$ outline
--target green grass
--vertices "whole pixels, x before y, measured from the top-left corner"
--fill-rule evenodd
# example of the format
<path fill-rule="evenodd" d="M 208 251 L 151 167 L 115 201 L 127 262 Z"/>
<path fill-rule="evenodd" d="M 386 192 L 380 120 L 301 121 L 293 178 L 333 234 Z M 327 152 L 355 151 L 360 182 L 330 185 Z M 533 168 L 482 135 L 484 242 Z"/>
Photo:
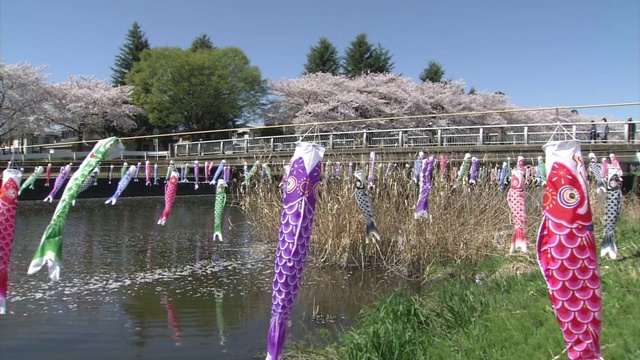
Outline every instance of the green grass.
<path fill-rule="evenodd" d="M 343 334 L 338 342 L 321 349 L 301 353 L 289 358 L 312 359 L 324 358 L 347 359 L 552 359 L 565 359 L 563 339 L 549 301 L 546 285 L 535 260 L 535 254 L 493 257 L 474 268 L 455 269 L 455 275 L 428 285 L 422 294 L 412 295 L 398 292 L 382 299 L 363 310 L 356 326 Z M 640 220 L 627 218 L 618 223 L 617 239 L 620 258 L 616 261 L 600 259 L 603 284 L 603 328 L 601 342 L 604 359 L 640 360 Z M 476 274 L 484 278 L 482 285 L 475 284 Z"/>

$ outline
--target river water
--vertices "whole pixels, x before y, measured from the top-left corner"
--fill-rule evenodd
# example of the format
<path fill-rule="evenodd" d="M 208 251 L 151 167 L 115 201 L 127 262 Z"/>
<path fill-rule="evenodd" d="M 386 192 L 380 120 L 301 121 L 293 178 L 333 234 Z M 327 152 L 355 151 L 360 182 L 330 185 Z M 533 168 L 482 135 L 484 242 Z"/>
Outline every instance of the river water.
<path fill-rule="evenodd" d="M 264 358 L 270 315 L 275 240 L 265 242 L 252 237 L 250 225 L 238 207 L 228 206 L 224 215 L 224 242 L 212 242 L 214 196 L 178 196 L 172 213 L 164 227 L 155 224 L 165 206 L 163 198 L 120 198 L 115 206 L 105 205 L 101 199 L 79 199 L 69 215 L 64 232 L 64 260 L 60 282 L 50 283 L 46 268 L 33 276 L 25 273 L 56 205 L 37 201 L 25 201 L 18 204 L 15 237 L 10 265 L 7 315 L 0 316 L 0 359 L 172 359 L 176 358 L 245 359 Z M 334 335 L 350 324 L 362 307 L 398 286 L 400 280 L 374 270 L 364 271 L 332 270 L 308 265 L 288 329 L 288 340 L 317 340 L 322 328 Z"/>

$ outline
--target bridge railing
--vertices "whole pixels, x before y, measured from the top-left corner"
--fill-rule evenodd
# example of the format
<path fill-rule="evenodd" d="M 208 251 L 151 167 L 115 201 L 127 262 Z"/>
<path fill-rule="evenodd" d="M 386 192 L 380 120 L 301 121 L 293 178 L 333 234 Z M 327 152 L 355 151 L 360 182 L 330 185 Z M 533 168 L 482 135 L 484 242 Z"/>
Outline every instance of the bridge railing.
<path fill-rule="evenodd" d="M 323 133 L 310 133 L 302 135 L 287 135 L 176 143 L 174 147 L 174 156 L 200 156 L 218 154 L 274 152 L 292 152 L 297 142 L 303 139 L 316 142 L 330 150 L 342 150 L 368 148 L 422 148 L 438 146 L 454 146 L 525 145 L 542 145 L 551 140 L 563 140 L 572 137 L 585 142 L 590 142 L 590 130 L 592 123 L 575 123 L 551 124 L 540 124 L 495 125 L 460 127 L 432 127 Z M 609 122 L 608 143 L 630 143 L 630 125 L 640 123 L 636 122 Z M 598 132 L 602 130 L 602 123 L 597 123 Z M 603 142 L 599 138 L 596 142 Z"/>

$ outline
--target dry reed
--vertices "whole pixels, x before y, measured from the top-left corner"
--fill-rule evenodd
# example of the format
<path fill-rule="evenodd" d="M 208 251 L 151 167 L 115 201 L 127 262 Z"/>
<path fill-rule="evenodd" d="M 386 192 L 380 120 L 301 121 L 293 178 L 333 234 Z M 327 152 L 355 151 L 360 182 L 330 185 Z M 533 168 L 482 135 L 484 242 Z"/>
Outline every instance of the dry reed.
<path fill-rule="evenodd" d="M 434 172 L 433 183 L 429 198 L 431 220 L 414 220 L 414 211 L 420 190 L 405 170 L 396 168 L 383 183 L 380 171 L 374 188 L 370 190 L 372 198 L 376 223 L 381 236 L 381 241 L 365 244 L 365 223 L 354 197 L 355 186 L 346 175 L 341 179 L 332 179 L 322 184 L 317 203 L 309 258 L 324 265 L 344 267 L 360 267 L 383 266 L 409 277 L 419 278 L 429 274 L 432 267 L 449 266 L 463 264 L 474 264 L 493 254 L 507 254 L 513 233 L 506 189 L 502 191 L 494 184 L 484 184 L 473 187 L 466 184 L 453 188 L 448 177 L 444 181 L 438 172 Z M 282 207 L 282 193 L 276 183 L 254 183 L 248 188 L 244 188 L 241 197 L 241 206 L 245 211 L 257 237 L 272 242 L 277 241 L 280 214 Z M 529 245 L 529 257 L 534 257 L 536 237 L 542 214 L 542 200 L 544 188 L 530 186 L 525 188 L 527 217 L 527 238 Z M 597 228 L 601 228 L 604 217 L 603 210 L 603 197 L 592 190 L 591 194 L 594 219 Z"/>

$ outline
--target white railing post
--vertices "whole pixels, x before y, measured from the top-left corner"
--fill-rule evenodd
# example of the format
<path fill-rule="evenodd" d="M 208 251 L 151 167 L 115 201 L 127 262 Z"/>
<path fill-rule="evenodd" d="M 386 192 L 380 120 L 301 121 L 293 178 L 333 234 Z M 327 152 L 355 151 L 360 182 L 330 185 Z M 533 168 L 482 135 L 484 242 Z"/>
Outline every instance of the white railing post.
<path fill-rule="evenodd" d="M 480 146 L 484 145 L 484 136 L 485 130 L 484 132 L 484 127 L 480 127 L 479 130 L 478 141 L 478 145 Z"/>
<path fill-rule="evenodd" d="M 577 127 L 578 126 L 574 125 L 572 127 L 572 135 L 574 138 L 578 138 L 576 137 L 577 131 Z"/>
<path fill-rule="evenodd" d="M 367 133 L 365 130 L 363 133 L 362 144 L 362 146 L 365 148 L 367 148 Z"/>
<path fill-rule="evenodd" d="M 271 137 L 270 140 L 270 151 L 273 152 L 274 150 L 274 137 Z"/>
<path fill-rule="evenodd" d="M 247 153 L 249 152 L 249 143 L 248 139 L 244 139 L 244 152 Z"/>
<path fill-rule="evenodd" d="M 442 129 L 438 129 L 437 132 L 437 144 L 438 146 L 442 146 Z"/>
<path fill-rule="evenodd" d="M 527 145 L 529 144 L 528 127 L 529 126 L 524 126 L 523 133 L 523 140 L 525 145 Z"/>
<path fill-rule="evenodd" d="M 405 146 L 404 141 L 404 133 L 401 129 L 399 132 L 398 139 L 398 141 L 399 147 L 403 147 Z"/>
<path fill-rule="evenodd" d="M 197 153 L 198 151 L 198 156 L 201 156 L 202 154 L 202 143 L 200 140 L 198 143 L 197 149 L 198 149 Z"/>
<path fill-rule="evenodd" d="M 333 149 L 333 139 L 334 137 L 333 133 L 329 135 L 328 148 L 329 149 Z"/>

